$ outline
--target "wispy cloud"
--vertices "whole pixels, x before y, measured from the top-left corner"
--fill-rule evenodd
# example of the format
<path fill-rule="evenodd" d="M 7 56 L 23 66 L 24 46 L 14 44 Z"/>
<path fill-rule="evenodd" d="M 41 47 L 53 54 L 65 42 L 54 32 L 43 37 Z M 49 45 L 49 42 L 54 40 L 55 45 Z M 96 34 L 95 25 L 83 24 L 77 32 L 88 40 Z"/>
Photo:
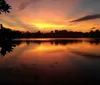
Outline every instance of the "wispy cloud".
<path fill-rule="evenodd" d="M 0 19 L 0 23 L 3 23 L 11 27 L 17 27 L 15 26 L 19 27 L 24 30 L 29 31 L 37 31 L 39 29 L 37 28 L 33 25 L 30 25 L 25 23 L 21 20 L 20 19 L 20 18 L 13 14 L 7 14 L 6 16 L 12 21 L 6 20 L 3 18 Z M 19 30 L 19 29 L 18 28 L 18 30 Z"/>
<path fill-rule="evenodd" d="M 20 4 L 19 9 L 20 10 L 25 10 L 23 9 L 27 8 L 27 6 L 34 2 L 35 3 L 39 1 L 40 0 L 29 0 L 27 1 L 26 1 Z"/>
<path fill-rule="evenodd" d="M 90 28 L 93 29 L 93 30 L 97 28 L 95 27 Z"/>
<path fill-rule="evenodd" d="M 89 15 L 79 18 L 75 20 L 69 22 L 78 22 L 85 21 L 89 20 L 98 19 L 100 18 L 100 14 L 97 14 L 93 15 Z"/>

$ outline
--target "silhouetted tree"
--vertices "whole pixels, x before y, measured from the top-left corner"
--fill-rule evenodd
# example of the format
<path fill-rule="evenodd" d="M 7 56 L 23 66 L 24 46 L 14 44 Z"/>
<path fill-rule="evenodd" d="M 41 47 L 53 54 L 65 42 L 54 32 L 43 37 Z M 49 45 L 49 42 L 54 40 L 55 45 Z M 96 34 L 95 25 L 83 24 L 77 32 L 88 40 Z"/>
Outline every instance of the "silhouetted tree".
<path fill-rule="evenodd" d="M 9 14 L 10 11 L 8 10 L 12 8 L 11 7 L 5 0 L 0 0 L 0 14 L 3 12 L 7 13 L 8 12 Z"/>

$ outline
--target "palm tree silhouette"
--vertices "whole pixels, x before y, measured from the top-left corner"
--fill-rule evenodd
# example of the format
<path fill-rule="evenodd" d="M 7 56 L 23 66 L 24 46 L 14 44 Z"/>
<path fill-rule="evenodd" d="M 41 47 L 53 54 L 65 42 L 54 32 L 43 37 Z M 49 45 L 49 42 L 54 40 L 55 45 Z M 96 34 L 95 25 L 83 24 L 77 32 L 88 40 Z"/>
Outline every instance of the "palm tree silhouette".
<path fill-rule="evenodd" d="M 9 13 L 10 12 L 9 9 L 11 9 L 11 6 L 4 0 L 0 0 L 0 15 L 2 12 Z"/>

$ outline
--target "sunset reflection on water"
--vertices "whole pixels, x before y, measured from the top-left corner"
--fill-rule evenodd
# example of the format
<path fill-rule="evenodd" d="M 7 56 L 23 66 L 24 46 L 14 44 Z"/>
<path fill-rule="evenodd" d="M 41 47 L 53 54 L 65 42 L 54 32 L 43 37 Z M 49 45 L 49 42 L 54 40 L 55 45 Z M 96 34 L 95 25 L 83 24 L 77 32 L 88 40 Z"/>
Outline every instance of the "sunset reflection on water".
<path fill-rule="evenodd" d="M 59 40 L 44 41 L 38 40 L 39 41 L 29 40 L 23 41 L 17 40 L 12 42 L 13 44 L 14 42 L 16 46 L 14 47 L 13 48 L 12 52 L 7 52 L 6 55 L 0 58 L 0 69 L 15 68 L 20 69 L 20 72 L 23 71 L 31 69 L 27 74 L 34 74 L 34 69 L 36 70 L 36 74 L 38 74 L 41 78 L 39 82 L 45 82 L 46 79 L 49 82 L 53 82 L 51 81 L 57 79 L 57 81 L 66 82 L 66 80 L 68 80 L 70 84 L 71 81 L 76 81 L 80 79 L 86 78 L 88 79 L 89 77 L 91 82 L 90 74 L 92 76 L 94 76 L 99 79 L 99 76 L 97 75 L 100 75 L 99 71 L 100 67 L 100 45 L 99 41 L 93 41 L 81 39 L 71 40 L 65 39 L 67 40 L 61 40 L 57 39 Z M 20 44 L 17 45 L 17 42 L 18 43 Z M 90 72 L 91 70 L 91 74 Z M 30 80 L 30 77 L 29 78 Z"/>

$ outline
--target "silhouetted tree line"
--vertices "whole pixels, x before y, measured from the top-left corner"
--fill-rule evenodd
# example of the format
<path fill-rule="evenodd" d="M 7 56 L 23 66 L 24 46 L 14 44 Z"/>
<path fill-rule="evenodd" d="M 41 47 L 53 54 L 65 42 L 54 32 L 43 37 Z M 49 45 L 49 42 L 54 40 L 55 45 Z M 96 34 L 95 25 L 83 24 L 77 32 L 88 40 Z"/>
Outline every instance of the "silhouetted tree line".
<path fill-rule="evenodd" d="M 15 38 L 18 38 L 22 36 L 22 32 L 20 31 L 11 30 L 11 29 L 3 27 L 1 23 L 0 30 L 0 39 L 3 40 L 11 40 Z"/>
<path fill-rule="evenodd" d="M 37 32 L 32 33 L 30 32 L 26 32 L 22 33 L 22 36 L 20 37 L 25 38 L 100 38 L 100 31 L 99 30 L 93 31 L 92 30 L 89 32 L 83 32 L 85 33 L 81 32 L 76 32 L 64 30 L 54 30 L 56 31 L 52 31 L 47 33 L 43 33 L 39 31 Z"/>
<path fill-rule="evenodd" d="M 57 30 L 46 33 L 42 33 L 41 31 L 35 32 L 24 32 L 12 30 L 8 28 L 6 28 L 1 25 L 0 34 L 0 38 L 3 39 L 7 39 L 8 40 L 18 38 L 100 38 L 100 30 L 98 30 L 92 31 L 92 30 L 89 32 L 83 32 L 85 33 L 81 32 L 76 32 L 64 30 Z"/>

